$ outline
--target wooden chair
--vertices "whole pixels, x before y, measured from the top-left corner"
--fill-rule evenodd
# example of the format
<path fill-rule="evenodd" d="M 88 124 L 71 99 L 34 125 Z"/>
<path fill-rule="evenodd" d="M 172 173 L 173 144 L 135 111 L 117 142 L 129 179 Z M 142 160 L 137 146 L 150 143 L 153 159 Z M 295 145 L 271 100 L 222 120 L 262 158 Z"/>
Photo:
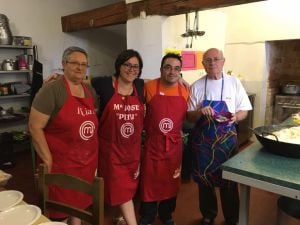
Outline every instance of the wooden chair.
<path fill-rule="evenodd" d="M 103 179 L 99 177 L 95 177 L 93 183 L 91 184 L 79 178 L 65 174 L 57 173 L 48 173 L 45 165 L 41 164 L 39 167 L 39 188 L 40 206 L 44 214 L 48 217 L 48 210 L 51 209 L 79 218 L 87 222 L 92 225 L 104 225 L 104 184 Z M 91 195 L 93 199 L 92 206 L 87 210 L 83 210 L 66 204 L 51 200 L 48 197 L 48 185 L 57 185 L 61 187 L 67 188 L 85 193 Z"/>

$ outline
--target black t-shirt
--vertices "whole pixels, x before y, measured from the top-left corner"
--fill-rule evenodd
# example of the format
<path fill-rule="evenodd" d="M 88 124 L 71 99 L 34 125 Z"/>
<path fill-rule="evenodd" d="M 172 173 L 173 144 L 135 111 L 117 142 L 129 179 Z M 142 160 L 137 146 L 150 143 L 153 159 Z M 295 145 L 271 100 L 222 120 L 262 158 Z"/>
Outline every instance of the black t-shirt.
<path fill-rule="evenodd" d="M 106 77 L 96 77 L 91 80 L 92 87 L 94 88 L 99 98 L 99 117 L 100 117 L 105 107 L 113 95 L 114 93 L 114 88 L 112 84 L 112 77 L 104 76 Z M 142 102 L 144 102 L 143 88 L 144 86 L 144 80 L 137 78 L 134 82 L 135 87 Z M 134 94 L 133 92 L 132 95 Z"/>

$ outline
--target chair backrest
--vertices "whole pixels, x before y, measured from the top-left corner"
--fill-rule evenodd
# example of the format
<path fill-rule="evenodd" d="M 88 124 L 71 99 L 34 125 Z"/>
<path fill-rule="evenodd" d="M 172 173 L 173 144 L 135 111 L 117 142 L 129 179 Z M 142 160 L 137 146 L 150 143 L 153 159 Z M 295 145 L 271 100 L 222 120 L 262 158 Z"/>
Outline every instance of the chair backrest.
<path fill-rule="evenodd" d="M 48 213 L 48 210 L 51 209 L 79 218 L 93 225 L 104 225 L 104 183 L 102 177 L 95 177 L 93 183 L 91 184 L 79 178 L 70 175 L 59 173 L 48 173 L 45 165 L 42 163 L 39 167 L 39 188 L 40 206 L 43 212 L 47 217 Z M 93 201 L 92 204 L 91 209 L 85 210 L 80 209 L 67 204 L 51 200 L 48 197 L 48 185 L 56 185 L 61 187 L 66 188 L 85 193 L 92 196 Z"/>

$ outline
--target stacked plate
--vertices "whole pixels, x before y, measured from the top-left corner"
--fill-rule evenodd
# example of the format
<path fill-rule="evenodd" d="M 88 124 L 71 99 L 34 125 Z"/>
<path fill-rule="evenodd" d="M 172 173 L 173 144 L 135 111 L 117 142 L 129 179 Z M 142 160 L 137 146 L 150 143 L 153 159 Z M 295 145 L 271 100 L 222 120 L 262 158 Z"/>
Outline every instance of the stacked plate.
<path fill-rule="evenodd" d="M 23 195 L 21 192 L 13 190 L 9 190 L 5 191 L 1 191 L 0 194 L 0 225 L 30 225 L 37 221 L 41 215 L 41 211 L 40 208 L 34 205 L 22 204 L 18 205 L 23 199 Z"/>
<path fill-rule="evenodd" d="M 68 225 L 66 223 L 60 222 L 47 222 L 39 224 L 40 225 Z"/>
<path fill-rule="evenodd" d="M 12 176 L 13 175 L 3 172 L 5 171 L 0 170 L 0 187 L 4 187 L 7 183 L 8 181 Z M 1 206 L 1 201 L 0 204 Z M 0 210 L 1 212 L 1 208 Z"/>

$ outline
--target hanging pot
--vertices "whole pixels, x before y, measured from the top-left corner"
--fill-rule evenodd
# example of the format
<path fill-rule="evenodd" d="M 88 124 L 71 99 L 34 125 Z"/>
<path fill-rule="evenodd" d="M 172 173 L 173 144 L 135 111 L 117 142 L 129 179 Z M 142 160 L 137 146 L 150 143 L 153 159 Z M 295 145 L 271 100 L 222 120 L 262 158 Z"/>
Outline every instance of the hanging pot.
<path fill-rule="evenodd" d="M 0 14 L 0 45 L 11 45 L 13 40 L 11 31 L 9 27 L 8 19 L 5 14 Z"/>

